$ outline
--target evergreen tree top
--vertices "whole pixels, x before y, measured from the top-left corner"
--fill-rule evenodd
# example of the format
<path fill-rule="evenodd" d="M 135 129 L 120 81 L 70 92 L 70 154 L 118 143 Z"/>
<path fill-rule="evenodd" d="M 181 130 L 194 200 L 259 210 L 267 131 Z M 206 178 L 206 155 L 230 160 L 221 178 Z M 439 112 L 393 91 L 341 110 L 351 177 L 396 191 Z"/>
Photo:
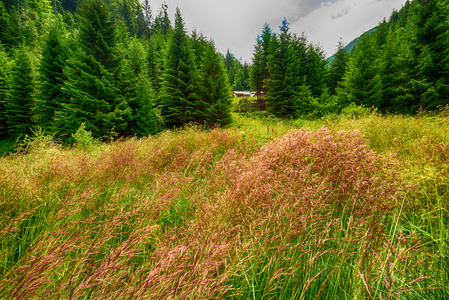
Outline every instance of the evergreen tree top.
<path fill-rule="evenodd" d="M 170 19 L 168 15 L 168 7 L 166 3 L 164 2 L 161 6 L 156 17 L 154 21 L 154 29 L 156 30 L 160 30 L 163 35 L 167 35 L 170 30 L 171 26 L 171 23 Z"/>
<path fill-rule="evenodd" d="M 288 32 L 289 28 L 289 23 L 285 17 L 284 18 L 282 22 L 282 25 L 280 27 L 280 31 L 283 32 Z"/>
<path fill-rule="evenodd" d="M 80 8 L 79 37 L 81 48 L 87 53 L 91 54 L 96 60 L 109 69 L 114 69 L 117 65 L 117 34 L 115 22 L 110 21 L 110 15 L 108 10 L 103 1 L 97 0 L 84 0 L 82 3 Z"/>
<path fill-rule="evenodd" d="M 268 38 L 274 35 L 276 35 L 275 34 L 270 27 L 268 23 L 265 23 L 263 29 L 262 28 L 262 33 L 258 35 L 256 41 L 259 42 L 264 41 L 268 36 Z"/>
<path fill-rule="evenodd" d="M 182 17 L 181 11 L 180 11 L 179 7 L 176 8 L 175 19 L 175 30 L 185 32 L 185 26 L 184 21 Z"/>

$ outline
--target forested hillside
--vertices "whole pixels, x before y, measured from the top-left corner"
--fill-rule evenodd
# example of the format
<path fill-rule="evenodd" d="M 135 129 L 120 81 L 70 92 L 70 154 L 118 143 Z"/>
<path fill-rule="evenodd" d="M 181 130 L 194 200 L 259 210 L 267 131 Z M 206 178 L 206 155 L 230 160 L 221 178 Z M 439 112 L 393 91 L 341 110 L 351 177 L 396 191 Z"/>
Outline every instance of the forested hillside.
<path fill-rule="evenodd" d="M 413 114 L 420 110 L 435 110 L 449 103 L 449 63 L 448 58 L 449 42 L 448 3 L 436 0 L 410 0 L 398 11 L 393 11 L 390 18 L 380 23 L 375 30 L 370 31 L 360 37 L 356 43 L 352 43 L 350 51 L 340 42 L 337 52 L 327 64 L 319 47 L 309 44 L 304 36 L 299 37 L 289 31 L 288 23 L 285 19 L 278 34 L 274 33 L 266 23 L 255 47 L 251 77 L 251 84 L 253 89 L 264 94 L 264 100 L 260 99 L 269 111 L 279 116 L 287 117 L 322 116 L 333 113 L 338 113 L 347 107 L 356 106 L 374 107 L 382 112 Z"/>
<path fill-rule="evenodd" d="M 144 136 L 156 133 L 165 127 L 180 126 L 192 122 L 211 126 L 228 124 L 230 120 L 231 100 L 229 94 L 230 89 L 222 55 L 217 52 L 213 41 L 196 32 L 188 34 L 181 13 L 178 8 L 172 25 L 165 3 L 154 17 L 149 1 L 127 0 L 40 1 L 29 0 L 25 1 L 0 1 L 0 135 L 15 137 L 30 133 L 33 128 L 41 128 L 67 141 L 80 128 L 92 133 L 93 137 L 116 136 Z"/>

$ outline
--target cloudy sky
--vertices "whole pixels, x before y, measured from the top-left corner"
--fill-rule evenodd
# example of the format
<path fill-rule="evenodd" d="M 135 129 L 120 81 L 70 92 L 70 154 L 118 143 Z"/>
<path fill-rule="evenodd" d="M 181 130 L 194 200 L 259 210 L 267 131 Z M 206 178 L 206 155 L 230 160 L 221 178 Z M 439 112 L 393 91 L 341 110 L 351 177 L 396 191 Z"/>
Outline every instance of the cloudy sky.
<path fill-rule="evenodd" d="M 388 19 L 394 9 L 400 9 L 407 0 L 165 0 L 169 7 L 170 17 L 173 21 L 176 5 L 180 8 L 188 31 L 195 28 L 209 38 L 213 39 L 219 51 L 225 54 L 227 49 L 237 57 L 244 61 L 251 62 L 256 38 L 260 34 L 265 23 L 269 24 L 273 31 L 277 31 L 284 17 L 289 21 L 291 31 L 300 34 L 304 32 L 310 42 L 321 45 L 327 56 L 331 56 L 335 51 L 337 43 L 341 38 L 346 45 L 364 32 L 375 26 L 384 18 Z M 154 15 L 156 15 L 164 0 L 149 0 Z"/>

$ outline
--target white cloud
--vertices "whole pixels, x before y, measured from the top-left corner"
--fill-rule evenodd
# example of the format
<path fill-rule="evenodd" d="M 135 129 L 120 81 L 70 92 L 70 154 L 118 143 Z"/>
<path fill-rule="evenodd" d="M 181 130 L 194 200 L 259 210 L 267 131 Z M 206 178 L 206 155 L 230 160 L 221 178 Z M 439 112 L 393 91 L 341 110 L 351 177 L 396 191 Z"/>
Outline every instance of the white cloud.
<path fill-rule="evenodd" d="M 388 19 L 394 9 L 398 9 L 406 2 L 403 0 L 340 0 L 333 3 L 326 3 L 306 16 L 291 25 L 291 30 L 297 32 L 304 32 L 310 41 L 314 43 L 319 43 L 328 56 L 332 55 L 335 51 L 337 43 L 340 38 L 347 44 L 364 32 L 378 25 L 380 21 L 384 18 Z"/>
<path fill-rule="evenodd" d="M 347 43 L 365 31 L 377 25 L 383 17 L 389 17 L 393 8 L 399 9 L 407 0 L 225 0 L 165 0 L 169 7 L 170 18 L 173 18 L 175 9 L 178 5 L 181 10 L 187 29 L 195 28 L 214 40 L 219 51 L 226 53 L 227 48 L 238 57 L 242 57 L 246 61 L 251 62 L 256 36 L 261 33 L 264 23 L 268 23 L 272 29 L 276 30 L 285 16 L 290 23 L 291 31 L 299 33 L 304 31 L 310 42 L 320 44 L 328 55 L 332 54 L 340 37 Z M 152 0 L 150 4 L 155 15 L 164 1 L 160 0 Z"/>

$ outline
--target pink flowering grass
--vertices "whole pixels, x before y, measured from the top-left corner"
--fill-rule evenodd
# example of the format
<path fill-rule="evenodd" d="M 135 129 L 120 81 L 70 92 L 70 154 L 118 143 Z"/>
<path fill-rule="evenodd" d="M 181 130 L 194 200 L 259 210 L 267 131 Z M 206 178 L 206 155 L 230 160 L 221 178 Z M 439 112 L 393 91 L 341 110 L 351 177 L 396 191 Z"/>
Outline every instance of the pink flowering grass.
<path fill-rule="evenodd" d="M 374 267 L 372 255 L 380 246 L 385 230 L 383 222 L 394 208 L 405 187 L 398 179 L 397 167 L 386 158 L 366 149 L 366 141 L 356 133 L 339 132 L 334 136 L 326 129 L 316 131 L 304 130 L 292 131 L 280 139 L 266 145 L 255 156 L 241 162 L 238 154 L 232 151 L 216 165 L 217 178 L 224 176 L 229 187 L 216 195 L 217 200 L 200 213 L 204 217 L 196 219 L 205 223 L 207 214 L 215 228 L 237 226 L 240 243 L 234 246 L 242 247 L 235 252 L 241 257 L 231 269 L 233 286 L 238 282 L 241 287 L 234 296 L 244 298 L 250 297 L 263 298 L 274 296 L 278 293 L 303 298 L 338 290 L 347 285 L 347 278 L 341 278 L 342 273 L 351 272 L 350 264 L 356 264 L 371 272 Z"/>
<path fill-rule="evenodd" d="M 412 148 L 404 155 L 398 150 L 395 156 L 373 151 L 363 131 L 340 131 L 334 124 L 331 128 L 293 130 L 278 136 L 273 134 L 262 140 L 259 135 L 237 129 L 215 129 L 208 131 L 193 126 L 174 132 L 164 132 L 158 136 L 99 145 L 88 150 L 64 149 L 57 145 L 0 160 L 0 299 L 350 299 L 445 298 L 448 280 L 443 267 L 447 260 L 446 200 L 444 192 L 444 180 L 440 180 L 435 191 L 430 193 L 430 179 L 419 179 L 410 158 L 410 151 L 420 158 L 419 163 L 442 173 L 445 167 L 446 144 L 429 138 L 415 141 L 423 145 L 418 152 Z M 420 209 L 421 221 L 411 207 Z"/>

